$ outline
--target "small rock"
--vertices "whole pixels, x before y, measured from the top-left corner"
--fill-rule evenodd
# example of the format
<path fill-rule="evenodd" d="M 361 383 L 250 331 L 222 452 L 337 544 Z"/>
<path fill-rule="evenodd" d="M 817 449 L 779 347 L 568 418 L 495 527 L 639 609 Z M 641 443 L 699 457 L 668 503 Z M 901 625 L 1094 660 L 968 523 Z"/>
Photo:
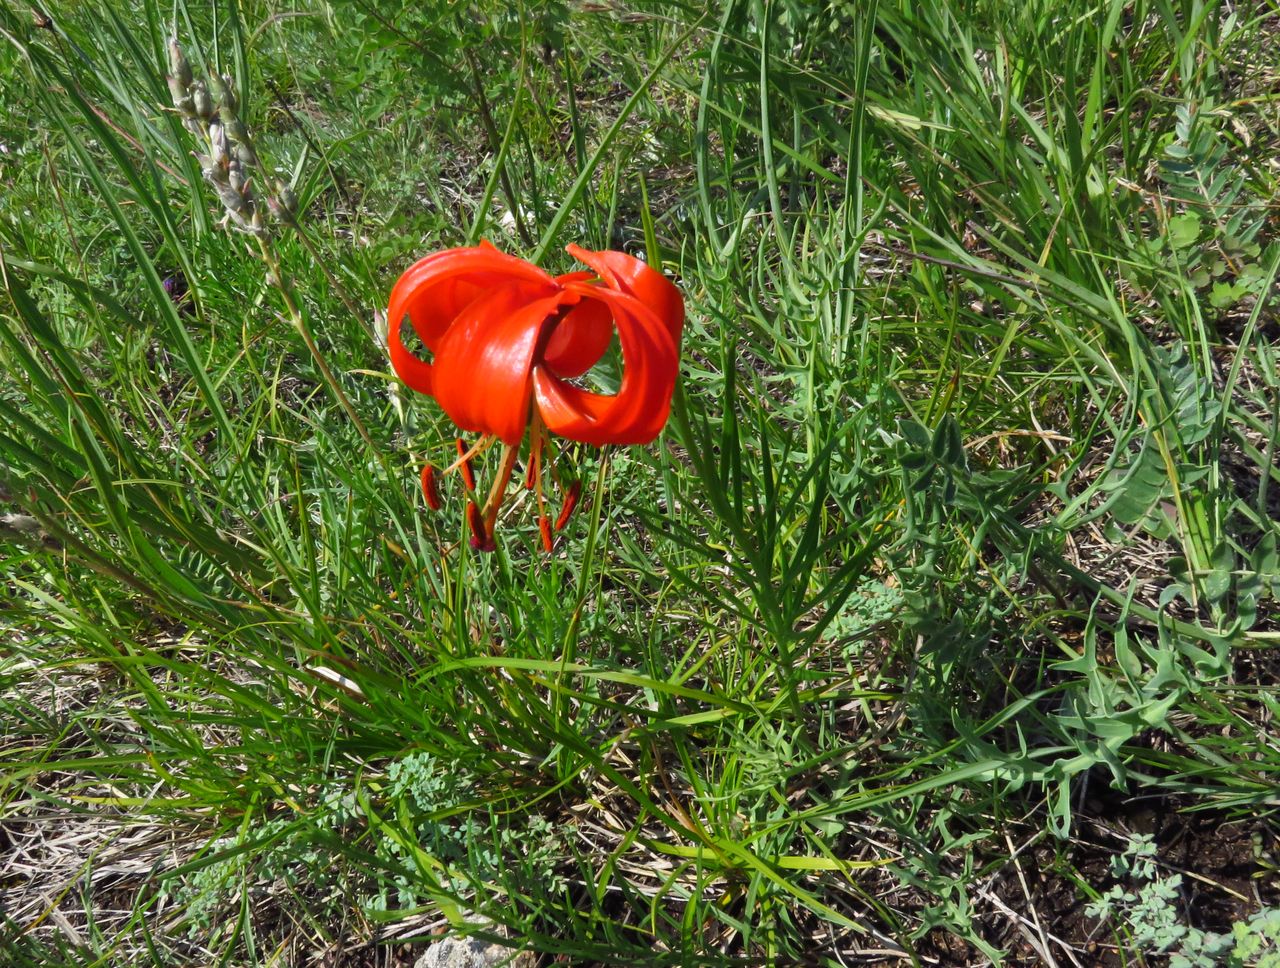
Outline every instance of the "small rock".
<path fill-rule="evenodd" d="M 415 963 L 413 968 L 533 968 L 536 962 L 532 952 L 516 952 L 510 947 L 473 937 L 445 937 L 431 945 Z M 499 927 L 496 933 L 505 933 Z"/>

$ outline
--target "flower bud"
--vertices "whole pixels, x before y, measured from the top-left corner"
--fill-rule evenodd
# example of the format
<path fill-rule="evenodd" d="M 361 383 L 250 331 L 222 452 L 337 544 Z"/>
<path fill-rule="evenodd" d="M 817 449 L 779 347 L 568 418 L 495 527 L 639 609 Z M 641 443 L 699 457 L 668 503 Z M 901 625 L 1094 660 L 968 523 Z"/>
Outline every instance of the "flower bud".
<path fill-rule="evenodd" d="M 227 74 L 212 78 L 212 84 L 219 103 L 228 115 L 236 114 L 238 107 L 238 101 L 235 94 L 231 78 Z"/>
<path fill-rule="evenodd" d="M 214 108 L 213 102 L 203 82 L 196 81 L 191 89 L 192 96 L 195 112 L 200 118 L 207 120 L 213 118 Z"/>
<path fill-rule="evenodd" d="M 232 189 L 241 194 L 246 194 L 245 189 L 247 182 L 243 169 L 239 162 L 233 159 L 229 164 L 228 173 L 228 182 Z"/>
<path fill-rule="evenodd" d="M 172 82 L 176 81 L 184 91 L 191 86 L 193 79 L 191 70 L 181 46 L 175 35 L 169 39 L 168 48 L 169 53 L 170 69 L 173 76 L 171 80 L 171 91 L 172 89 Z"/>
<path fill-rule="evenodd" d="M 173 75 L 168 75 L 166 79 L 174 107 L 184 114 L 190 114 L 194 112 L 194 104 L 187 87 L 179 78 Z"/>
<path fill-rule="evenodd" d="M 209 125 L 209 132 L 212 154 L 212 160 L 215 166 L 221 168 L 228 166 L 230 159 L 229 146 L 225 126 L 218 122 L 214 122 Z"/>
<path fill-rule="evenodd" d="M 215 187 L 221 201 L 226 209 L 238 213 L 243 213 L 246 208 L 246 200 L 243 194 L 228 184 L 215 181 Z"/>

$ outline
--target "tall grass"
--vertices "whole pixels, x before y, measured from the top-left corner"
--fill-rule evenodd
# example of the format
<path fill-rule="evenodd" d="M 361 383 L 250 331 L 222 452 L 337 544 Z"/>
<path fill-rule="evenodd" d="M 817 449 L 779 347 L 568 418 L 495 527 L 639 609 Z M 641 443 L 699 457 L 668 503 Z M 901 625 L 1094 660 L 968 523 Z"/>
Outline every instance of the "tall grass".
<path fill-rule="evenodd" d="M 0 667 L 5 715 L 0 821 L 66 884 L 40 901 L 19 872 L 0 936 L 19 964 L 301 964 L 307 953 L 423 936 L 437 926 L 509 937 L 540 952 L 607 964 L 828 963 L 887 951 L 919 964 L 947 933 L 997 961 L 1012 929 L 987 898 L 1027 844 L 1056 845 L 1043 870 L 1097 895 L 1071 846 L 1092 794 L 1107 787 L 1236 818 L 1273 809 L 1280 776 L 1274 718 L 1278 522 L 1275 186 L 1277 128 L 1259 41 L 1275 14 L 1196 0 L 1092 4 L 739 2 L 706 13 L 670 4 L 393 9 L 394 4 L 144 3 L 89 3 L 43 13 L 0 7 L 6 104 L 1 137 L 0 484 L 7 507 Z M 689 308 L 681 389 L 665 436 L 652 448 L 577 453 L 585 506 L 552 556 L 517 512 L 490 557 L 468 552 L 459 514 L 424 509 L 415 469 L 454 435 L 435 405 L 401 392 L 377 336 L 389 283 L 419 253 L 481 238 L 559 270 L 564 242 L 637 251 L 680 282 Z M 268 165 L 298 194 L 299 226 L 278 228 L 264 249 L 220 220 L 164 81 L 171 32 L 199 72 L 228 74 Z M 83 830 L 88 857 L 31 833 L 56 822 Z M 137 853 L 139 829 L 171 848 Z"/>

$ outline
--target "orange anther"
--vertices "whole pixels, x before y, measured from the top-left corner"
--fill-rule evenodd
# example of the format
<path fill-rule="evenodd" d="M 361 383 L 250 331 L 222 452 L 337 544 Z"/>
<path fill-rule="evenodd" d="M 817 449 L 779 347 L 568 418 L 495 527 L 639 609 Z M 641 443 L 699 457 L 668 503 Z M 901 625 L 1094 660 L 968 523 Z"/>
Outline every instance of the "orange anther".
<path fill-rule="evenodd" d="M 439 510 L 442 505 L 442 501 L 438 486 L 435 470 L 432 465 L 428 464 L 423 467 L 421 474 L 421 485 L 423 494 L 428 507 L 432 510 Z"/>

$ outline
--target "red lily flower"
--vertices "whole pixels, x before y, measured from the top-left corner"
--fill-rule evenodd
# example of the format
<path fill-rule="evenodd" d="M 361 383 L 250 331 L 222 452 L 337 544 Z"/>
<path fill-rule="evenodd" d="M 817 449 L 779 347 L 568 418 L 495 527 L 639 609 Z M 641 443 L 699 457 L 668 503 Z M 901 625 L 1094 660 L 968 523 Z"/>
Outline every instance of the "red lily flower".
<path fill-rule="evenodd" d="M 615 251 L 589 252 L 571 244 L 566 250 L 594 271 L 552 276 L 527 261 L 502 253 L 486 242 L 479 246 L 446 250 L 425 257 L 405 272 L 392 290 L 388 314 L 390 359 L 396 372 L 410 388 L 432 396 L 460 429 L 484 435 L 469 451 L 459 440 L 459 458 L 447 471 L 460 467 L 473 493 L 470 460 L 499 439 L 504 443 L 501 469 L 482 510 L 468 511 L 473 546 L 490 549 L 497 513 L 527 428 L 532 427 L 527 483 L 536 490 L 543 544 L 550 550 L 551 541 L 543 497 L 541 464 L 549 433 L 589 444 L 643 444 L 653 441 L 667 421 L 676 378 L 684 313 L 680 292 L 662 274 L 631 255 Z M 623 357 L 623 373 L 618 392 L 606 396 L 571 383 L 595 365 L 606 352 L 616 328 Z M 405 314 L 433 359 L 427 363 L 403 346 L 399 329 Z M 424 472 L 424 492 L 433 508 L 438 501 L 437 474 Z M 576 481 L 564 488 L 576 503 Z M 562 527 L 568 514 L 561 512 L 555 529 Z"/>

